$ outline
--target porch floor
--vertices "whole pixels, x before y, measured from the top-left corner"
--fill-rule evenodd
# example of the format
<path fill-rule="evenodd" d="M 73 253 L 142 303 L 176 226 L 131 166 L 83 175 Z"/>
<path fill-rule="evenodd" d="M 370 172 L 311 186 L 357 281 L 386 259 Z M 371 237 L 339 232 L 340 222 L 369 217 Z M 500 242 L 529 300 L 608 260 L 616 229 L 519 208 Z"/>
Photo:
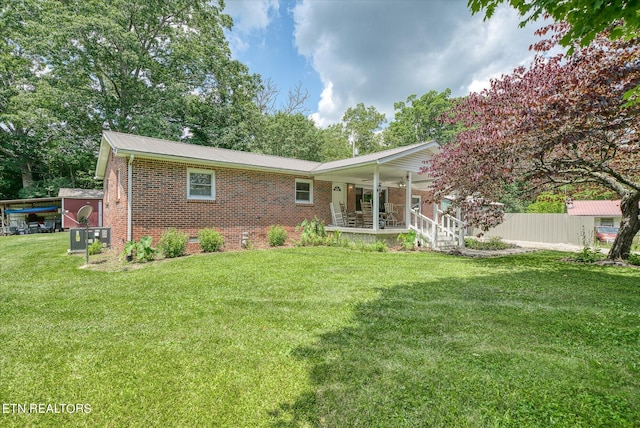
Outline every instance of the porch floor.
<path fill-rule="evenodd" d="M 328 232 L 338 231 L 344 234 L 365 235 L 371 235 L 376 236 L 381 235 L 383 236 L 388 235 L 392 235 L 395 237 L 401 233 L 407 233 L 409 230 L 409 228 L 405 226 L 387 226 L 383 229 L 379 229 L 375 231 L 371 228 L 347 227 L 330 225 L 326 225 L 324 229 Z"/>

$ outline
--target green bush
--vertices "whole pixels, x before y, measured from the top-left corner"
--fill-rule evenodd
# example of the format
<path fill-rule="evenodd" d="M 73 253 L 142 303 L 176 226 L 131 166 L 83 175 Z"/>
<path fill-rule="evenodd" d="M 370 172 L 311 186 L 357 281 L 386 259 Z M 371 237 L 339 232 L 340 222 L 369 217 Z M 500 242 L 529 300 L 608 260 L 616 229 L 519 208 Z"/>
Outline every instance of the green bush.
<path fill-rule="evenodd" d="M 102 243 L 98 240 L 94 240 L 94 242 L 89 246 L 88 251 L 89 255 L 96 255 L 101 253 L 103 248 Z"/>
<path fill-rule="evenodd" d="M 510 244 L 503 242 L 500 237 L 492 237 L 487 241 L 480 241 L 476 239 L 470 238 L 464 238 L 465 246 L 470 249 L 481 250 L 486 250 L 490 251 L 495 250 L 502 250 L 514 247 Z"/>
<path fill-rule="evenodd" d="M 605 257 L 599 250 L 599 248 L 592 248 L 585 245 L 582 250 L 578 253 L 574 259 L 576 262 L 585 263 L 593 263 L 602 259 Z"/>
<path fill-rule="evenodd" d="M 271 226 L 268 232 L 268 241 L 270 246 L 274 247 L 279 246 L 283 246 L 287 239 L 288 235 L 286 231 L 283 226 L 277 225 L 273 225 L 275 226 Z"/>
<path fill-rule="evenodd" d="M 224 244 L 224 238 L 221 233 L 213 228 L 207 228 L 199 231 L 198 236 L 200 246 L 203 252 L 213 252 L 222 251 Z"/>
<path fill-rule="evenodd" d="M 402 233 L 398 235 L 397 239 L 400 243 L 402 248 L 406 250 L 415 250 L 415 244 L 417 236 L 416 231 L 411 230 L 406 233 Z"/>
<path fill-rule="evenodd" d="M 166 258 L 173 258 L 185 255 L 188 241 L 188 235 L 174 228 L 168 228 L 162 235 L 159 242 L 159 248 Z"/>
<path fill-rule="evenodd" d="M 640 255 L 635 254 L 631 253 L 633 254 L 630 254 L 628 260 L 626 261 L 630 264 L 640 266 Z"/>
<path fill-rule="evenodd" d="M 131 241 L 126 242 L 123 252 L 123 257 L 131 256 L 136 258 L 137 261 L 150 261 L 154 259 L 157 252 L 157 250 L 151 246 L 152 242 L 152 237 L 148 236 L 143 236 L 139 242 Z"/>
<path fill-rule="evenodd" d="M 327 234 L 324 226 L 324 222 L 315 217 L 313 220 L 309 220 L 305 219 L 300 225 L 296 226 L 296 231 L 302 230 L 301 238 L 298 244 L 302 246 L 315 246 L 326 245 L 326 240 Z"/>

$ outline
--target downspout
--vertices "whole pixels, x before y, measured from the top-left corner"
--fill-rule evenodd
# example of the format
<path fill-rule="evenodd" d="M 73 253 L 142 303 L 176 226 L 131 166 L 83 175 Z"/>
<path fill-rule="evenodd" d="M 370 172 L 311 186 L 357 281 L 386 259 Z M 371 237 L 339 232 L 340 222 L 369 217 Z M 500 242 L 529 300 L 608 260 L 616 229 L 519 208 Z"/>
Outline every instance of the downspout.
<path fill-rule="evenodd" d="M 132 178 L 133 166 L 132 166 L 134 158 L 133 153 L 129 156 L 128 167 L 128 193 L 127 200 L 128 198 L 127 205 L 127 240 L 132 242 L 132 182 Z"/>
<path fill-rule="evenodd" d="M 406 171 L 407 179 L 407 184 L 405 188 L 405 208 L 404 212 L 405 216 L 405 224 L 408 229 L 411 224 L 411 213 L 412 191 L 412 175 L 410 171 Z"/>

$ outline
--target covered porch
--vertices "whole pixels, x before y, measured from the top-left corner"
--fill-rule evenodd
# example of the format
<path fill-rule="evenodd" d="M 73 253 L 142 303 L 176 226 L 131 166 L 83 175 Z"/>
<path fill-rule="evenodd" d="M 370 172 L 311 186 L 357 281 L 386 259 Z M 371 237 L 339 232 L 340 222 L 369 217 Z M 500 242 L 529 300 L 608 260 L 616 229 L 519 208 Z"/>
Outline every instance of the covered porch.
<path fill-rule="evenodd" d="M 411 211 L 415 210 L 430 215 L 433 211 L 432 206 L 426 204 L 427 197 L 432 181 L 420 171 L 439 150 L 439 146 L 435 141 L 407 146 L 324 164 L 314 172 L 315 179 L 332 182 L 332 223 L 329 227 L 347 232 L 359 234 L 363 233 L 372 234 L 392 228 L 396 234 L 407 230 L 411 220 Z"/>

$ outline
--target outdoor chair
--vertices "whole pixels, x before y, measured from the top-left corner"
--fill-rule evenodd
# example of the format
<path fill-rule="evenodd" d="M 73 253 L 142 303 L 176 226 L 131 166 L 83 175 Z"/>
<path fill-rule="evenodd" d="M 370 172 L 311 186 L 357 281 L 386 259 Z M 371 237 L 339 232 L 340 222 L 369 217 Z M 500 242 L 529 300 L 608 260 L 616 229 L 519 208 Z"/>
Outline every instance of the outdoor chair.
<path fill-rule="evenodd" d="M 357 217 L 355 212 L 348 213 L 345 204 L 342 202 L 339 203 L 341 210 L 342 216 L 345 226 L 350 227 L 356 227 L 356 223 Z"/>
<path fill-rule="evenodd" d="M 366 228 L 373 228 L 373 210 L 372 203 L 370 200 L 369 202 L 361 201 L 363 227 Z"/>
<path fill-rule="evenodd" d="M 332 217 L 333 225 L 341 227 L 344 227 L 345 225 L 344 219 L 341 211 L 336 212 L 333 202 L 330 202 L 330 208 Z"/>
<path fill-rule="evenodd" d="M 388 203 L 388 202 L 384 204 L 385 206 L 385 210 L 386 216 L 385 220 L 387 225 L 393 226 L 397 226 L 398 224 L 398 220 L 396 216 L 398 214 L 398 210 L 393 203 Z"/>
<path fill-rule="evenodd" d="M 39 231 L 39 226 L 37 222 L 29 222 L 28 225 L 28 232 L 29 234 L 38 233 Z"/>
<path fill-rule="evenodd" d="M 55 222 L 52 220 L 45 220 L 43 224 L 43 225 L 40 226 L 40 231 L 43 232 L 51 233 L 54 232 L 54 228 Z"/>

